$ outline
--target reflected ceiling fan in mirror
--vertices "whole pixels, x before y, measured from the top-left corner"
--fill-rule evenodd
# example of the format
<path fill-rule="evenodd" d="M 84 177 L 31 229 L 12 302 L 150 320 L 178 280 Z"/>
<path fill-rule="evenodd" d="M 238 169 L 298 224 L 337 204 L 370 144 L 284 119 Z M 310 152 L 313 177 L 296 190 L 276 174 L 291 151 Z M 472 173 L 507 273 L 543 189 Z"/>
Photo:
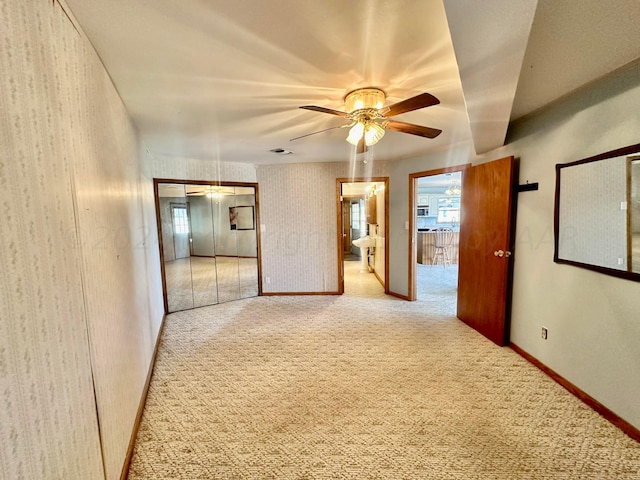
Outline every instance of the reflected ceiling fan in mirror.
<path fill-rule="evenodd" d="M 186 196 L 205 196 L 209 198 L 219 198 L 226 195 L 233 195 L 235 191 L 234 192 L 234 187 L 230 187 L 209 185 L 186 185 Z"/>
<path fill-rule="evenodd" d="M 367 152 L 367 146 L 375 145 L 383 136 L 386 129 L 429 138 L 436 138 L 443 130 L 393 120 L 389 117 L 439 104 L 439 99 L 428 93 L 424 93 L 385 107 L 386 93 L 380 89 L 372 87 L 367 87 L 354 90 L 346 95 L 344 99 L 346 112 L 318 106 L 307 105 L 298 108 L 339 116 L 349 120 L 349 123 L 304 135 L 291 139 L 293 141 L 301 138 L 339 128 L 350 128 L 347 141 L 356 146 L 357 153 Z"/>

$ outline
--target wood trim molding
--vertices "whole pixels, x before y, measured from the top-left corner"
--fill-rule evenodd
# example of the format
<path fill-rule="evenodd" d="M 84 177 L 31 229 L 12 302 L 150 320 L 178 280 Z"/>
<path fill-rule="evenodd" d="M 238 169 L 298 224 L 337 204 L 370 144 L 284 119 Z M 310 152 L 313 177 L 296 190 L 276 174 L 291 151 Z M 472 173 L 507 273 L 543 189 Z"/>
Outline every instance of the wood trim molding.
<path fill-rule="evenodd" d="M 401 299 L 409 301 L 411 300 L 409 296 L 407 295 L 403 295 L 395 292 L 389 291 L 385 293 L 389 294 L 388 295 Z"/>
<path fill-rule="evenodd" d="M 329 292 L 262 292 L 261 296 L 310 296 L 331 295 L 340 295 L 344 292 L 337 291 Z"/>
<path fill-rule="evenodd" d="M 165 314 L 168 312 L 168 302 L 165 267 L 163 242 L 162 233 L 162 224 L 158 186 L 160 182 L 154 179 L 154 199 L 156 214 L 156 224 L 158 240 L 159 253 L 161 272 L 162 289 L 163 295 L 164 310 Z"/>
<path fill-rule="evenodd" d="M 130 439 L 123 467 L 120 476 L 120 480 L 126 480 L 129 472 L 130 465 L 137 436 L 145 406 L 149 388 L 155 365 L 155 363 L 165 324 L 166 316 L 164 313 L 156 340 L 147 375 L 140 400 Z"/>
<path fill-rule="evenodd" d="M 389 203 L 390 199 L 389 192 L 389 176 L 382 177 L 365 177 L 343 178 L 345 177 L 336 178 L 336 207 L 337 229 L 338 261 L 338 282 L 339 294 L 344 294 L 344 259 L 342 233 L 342 214 L 341 183 L 377 182 L 384 183 L 385 225 L 384 233 L 385 243 L 385 256 L 384 260 L 385 268 L 385 278 L 383 281 L 377 274 L 376 277 L 385 290 L 385 294 L 389 294 L 388 286 L 389 270 L 389 246 L 388 242 L 389 236 Z M 348 199 L 351 196 L 343 196 Z"/>
<path fill-rule="evenodd" d="M 338 294 L 344 294 L 344 263 L 343 240 L 342 236 L 343 232 L 342 206 L 341 193 L 341 178 L 336 178 L 336 208 L 337 228 L 336 232 L 338 253 L 337 260 L 338 284 Z"/>
<path fill-rule="evenodd" d="M 376 278 L 383 288 L 385 287 L 385 283 L 384 282 L 380 277 L 377 272 L 377 271 L 374 270 L 373 273 Z"/>
<path fill-rule="evenodd" d="M 571 393 L 614 425 L 619 428 L 627 435 L 640 443 L 640 430 L 623 419 L 592 397 L 531 355 L 513 343 L 508 346 L 525 359 L 545 373 Z"/>
<path fill-rule="evenodd" d="M 260 202 L 259 185 L 256 181 L 256 183 L 252 185 L 254 186 L 255 198 L 255 210 L 256 232 L 257 251 L 258 283 L 258 296 L 262 295 L 263 286 L 262 277 L 262 267 L 261 228 Z"/>

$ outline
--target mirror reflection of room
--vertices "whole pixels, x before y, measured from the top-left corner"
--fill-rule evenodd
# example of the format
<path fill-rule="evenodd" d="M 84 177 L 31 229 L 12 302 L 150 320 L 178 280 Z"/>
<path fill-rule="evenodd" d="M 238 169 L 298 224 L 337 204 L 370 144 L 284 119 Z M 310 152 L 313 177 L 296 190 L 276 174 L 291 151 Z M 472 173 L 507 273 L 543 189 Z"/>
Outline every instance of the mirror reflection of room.
<path fill-rule="evenodd" d="M 172 312 L 259 295 L 258 278 L 256 214 L 255 188 L 248 186 L 222 185 L 204 185 L 173 183 L 158 183 L 158 204 L 161 229 L 161 243 L 166 291 L 167 311 Z"/>
<path fill-rule="evenodd" d="M 592 161 L 580 161 L 559 166 L 559 202 L 557 206 L 558 221 L 557 232 L 557 261 L 571 262 L 580 266 L 602 268 L 612 271 L 640 273 L 640 205 L 638 199 L 638 189 L 640 173 L 640 160 L 637 156 L 617 155 Z"/>

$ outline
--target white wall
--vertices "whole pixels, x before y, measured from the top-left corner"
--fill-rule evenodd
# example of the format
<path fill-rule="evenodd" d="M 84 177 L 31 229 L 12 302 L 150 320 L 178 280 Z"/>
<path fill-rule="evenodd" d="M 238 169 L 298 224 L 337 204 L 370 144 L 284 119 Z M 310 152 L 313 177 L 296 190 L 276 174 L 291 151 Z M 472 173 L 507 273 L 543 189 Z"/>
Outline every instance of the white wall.
<path fill-rule="evenodd" d="M 102 64 L 86 39 L 75 30 L 57 2 L 0 2 L 3 45 L 0 51 L 0 97 L 2 108 L 0 135 L 0 202 L 3 211 L 0 226 L 0 298 L 2 302 L 0 328 L 0 360 L 2 416 L 0 423 L 0 470 L 4 479 L 68 479 L 119 478 L 162 317 L 162 300 L 159 264 L 152 254 L 157 247 L 152 184 L 141 172 L 137 136 Z"/>
<path fill-rule="evenodd" d="M 387 163 L 373 161 L 365 165 L 361 162 L 274 165 L 257 167 L 257 177 L 260 187 L 261 222 L 266 228 L 261 234 L 263 271 L 263 292 L 334 292 L 338 291 L 336 178 L 388 176 Z"/>

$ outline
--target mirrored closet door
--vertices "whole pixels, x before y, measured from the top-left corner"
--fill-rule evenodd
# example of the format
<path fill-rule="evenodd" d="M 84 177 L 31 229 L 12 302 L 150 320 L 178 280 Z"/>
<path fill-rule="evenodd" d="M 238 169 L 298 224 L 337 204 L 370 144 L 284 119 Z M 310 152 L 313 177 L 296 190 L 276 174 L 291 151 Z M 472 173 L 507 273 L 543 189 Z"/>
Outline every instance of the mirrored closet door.
<path fill-rule="evenodd" d="M 228 183 L 217 184 L 155 180 L 157 212 L 166 310 L 172 312 L 256 296 L 260 294 L 259 275 L 259 232 L 257 218 L 257 185 Z"/>

